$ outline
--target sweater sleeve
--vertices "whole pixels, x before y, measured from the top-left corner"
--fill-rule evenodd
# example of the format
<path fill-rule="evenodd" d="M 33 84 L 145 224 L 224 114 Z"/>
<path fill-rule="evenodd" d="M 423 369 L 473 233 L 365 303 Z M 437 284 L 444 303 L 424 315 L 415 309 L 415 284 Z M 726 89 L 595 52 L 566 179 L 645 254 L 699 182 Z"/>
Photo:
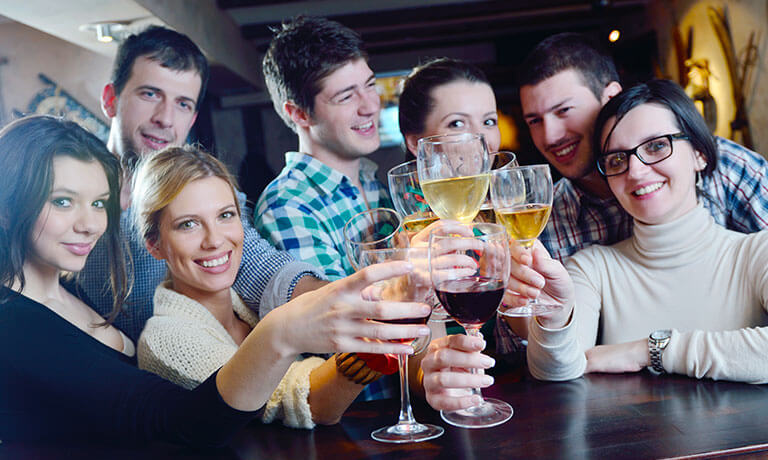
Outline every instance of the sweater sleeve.
<path fill-rule="evenodd" d="M 669 343 L 662 356 L 664 368 L 671 373 L 678 373 L 698 378 L 711 378 L 717 380 L 727 380 L 758 384 L 768 383 L 768 361 L 765 354 L 768 349 L 768 328 L 766 322 L 768 311 L 768 230 L 750 236 L 748 243 L 741 250 L 740 259 L 749 261 L 744 267 L 742 289 L 751 292 L 750 297 L 754 299 L 754 305 L 723 305 L 724 309 L 753 308 L 761 310 L 758 316 L 762 316 L 762 327 L 749 327 L 736 330 L 716 331 L 698 331 L 680 332 L 674 329 Z"/>
<path fill-rule="evenodd" d="M 106 439 L 123 443 L 138 443 L 157 440 L 200 446 L 224 445 L 230 437 L 260 413 L 237 411 L 226 404 L 219 395 L 215 381 L 215 374 L 193 391 L 186 390 L 130 364 L 121 358 L 119 353 L 100 343 L 37 303 L 25 297 L 0 305 L 0 398 L 0 440 L 73 440 Z"/>
<path fill-rule="evenodd" d="M 527 355 L 530 373 L 537 379 L 555 381 L 571 380 L 582 376 L 586 368 L 585 351 L 595 345 L 596 341 L 601 307 L 601 303 L 598 273 L 588 256 L 591 251 L 587 248 L 568 259 L 566 266 L 574 284 L 576 302 L 571 319 L 567 325 L 560 329 L 546 329 L 533 318 L 529 325 L 529 341 Z M 590 273 L 592 279 L 586 275 Z"/>
<path fill-rule="evenodd" d="M 294 362 L 288 370 L 266 404 L 262 418 L 263 422 L 270 423 L 277 419 L 282 420 L 285 425 L 294 428 L 312 429 L 315 425 L 313 421 L 308 399 L 310 388 L 310 375 L 312 371 L 324 363 L 324 359 L 317 357 L 310 357 L 305 359 Z"/>

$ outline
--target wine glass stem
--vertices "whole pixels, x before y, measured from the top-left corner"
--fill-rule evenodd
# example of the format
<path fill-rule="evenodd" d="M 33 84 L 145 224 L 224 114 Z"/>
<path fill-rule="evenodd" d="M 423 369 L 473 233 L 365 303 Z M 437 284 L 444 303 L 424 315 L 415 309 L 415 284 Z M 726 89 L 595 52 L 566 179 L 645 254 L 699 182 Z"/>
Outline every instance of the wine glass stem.
<path fill-rule="evenodd" d="M 465 328 L 467 335 L 483 339 L 483 336 L 480 330 L 480 327 L 469 327 L 465 326 Z M 479 395 L 482 399 L 482 394 L 480 388 L 471 388 L 471 395 Z M 470 371 L 473 374 L 479 374 L 482 372 L 476 368 L 471 368 Z"/>
<path fill-rule="evenodd" d="M 523 250 L 527 252 L 531 257 L 532 260 L 533 258 L 533 247 L 535 243 L 535 239 L 534 242 L 529 245 L 523 245 Z M 527 304 L 530 305 L 535 305 L 539 304 L 538 297 L 532 299 L 530 298 L 528 299 Z"/>
<path fill-rule="evenodd" d="M 401 399 L 400 411 L 398 421 L 398 425 L 412 425 L 416 424 L 412 411 L 410 400 L 408 378 L 408 354 L 397 355 L 399 368 L 400 382 L 400 401 Z"/>

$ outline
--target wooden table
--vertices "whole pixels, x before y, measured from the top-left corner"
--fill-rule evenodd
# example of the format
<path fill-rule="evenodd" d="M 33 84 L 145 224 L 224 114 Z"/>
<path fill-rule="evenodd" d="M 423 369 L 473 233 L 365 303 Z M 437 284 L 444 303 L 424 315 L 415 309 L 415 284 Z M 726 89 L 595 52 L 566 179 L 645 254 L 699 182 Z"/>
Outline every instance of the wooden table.
<path fill-rule="evenodd" d="M 354 404 L 337 426 L 317 427 L 314 431 L 294 430 L 275 425 L 252 424 L 235 437 L 229 448 L 215 451 L 196 451 L 158 443 L 145 449 L 120 449 L 108 444 L 85 446 L 46 446 L 0 445 L 0 458 L 167 458 L 278 459 L 445 458 L 484 459 L 507 458 L 653 458 L 685 456 L 737 456 L 768 457 L 768 385 L 754 385 L 691 379 L 679 376 L 656 376 L 644 372 L 630 375 L 591 375 L 571 382 L 546 384 L 527 377 L 517 383 L 502 378 L 484 394 L 505 400 L 515 408 L 515 414 L 509 422 L 494 428 L 472 430 L 456 428 L 444 423 L 438 414 L 421 401 L 414 404 L 417 420 L 443 425 L 447 431 L 442 437 L 427 442 L 403 445 L 383 444 L 370 439 L 370 432 L 396 420 L 397 401 L 388 400 Z"/>

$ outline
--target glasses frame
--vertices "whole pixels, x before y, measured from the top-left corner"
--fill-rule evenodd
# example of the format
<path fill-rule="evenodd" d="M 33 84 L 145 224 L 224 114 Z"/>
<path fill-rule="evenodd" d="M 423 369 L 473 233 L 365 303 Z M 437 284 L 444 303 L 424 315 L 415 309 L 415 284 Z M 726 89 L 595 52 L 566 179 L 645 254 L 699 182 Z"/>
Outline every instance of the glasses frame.
<path fill-rule="evenodd" d="M 665 160 L 671 156 L 674 150 L 673 145 L 675 140 L 688 140 L 690 139 L 688 135 L 680 132 L 653 137 L 643 142 L 631 149 L 623 150 L 616 150 L 604 153 L 599 156 L 596 161 L 598 171 L 605 177 L 610 177 L 620 175 L 626 173 L 629 169 L 629 160 L 633 154 L 635 156 L 645 165 L 653 165 Z M 650 162 L 645 160 L 638 152 L 639 148 L 651 142 L 665 137 L 670 142 L 670 151 L 668 155 L 663 158 Z M 603 168 L 602 163 L 602 159 L 610 155 L 618 154 L 619 153 L 624 153 L 627 157 L 626 165 L 625 169 L 617 173 L 607 174 Z"/>

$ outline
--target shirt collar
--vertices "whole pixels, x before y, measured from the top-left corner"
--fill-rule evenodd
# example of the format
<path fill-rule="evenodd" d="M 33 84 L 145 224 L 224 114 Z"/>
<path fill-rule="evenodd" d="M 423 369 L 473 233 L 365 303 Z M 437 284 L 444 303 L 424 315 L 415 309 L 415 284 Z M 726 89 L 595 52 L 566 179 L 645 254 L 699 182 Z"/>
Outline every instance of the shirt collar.
<path fill-rule="evenodd" d="M 351 185 L 349 178 L 340 172 L 330 167 L 313 157 L 305 153 L 299 152 L 286 152 L 285 157 L 286 169 L 295 169 L 302 170 L 309 180 L 311 181 L 326 194 L 331 194 L 344 183 Z M 369 159 L 361 157 L 359 178 L 364 188 L 367 188 L 367 184 L 376 180 L 375 175 L 379 165 Z"/>

